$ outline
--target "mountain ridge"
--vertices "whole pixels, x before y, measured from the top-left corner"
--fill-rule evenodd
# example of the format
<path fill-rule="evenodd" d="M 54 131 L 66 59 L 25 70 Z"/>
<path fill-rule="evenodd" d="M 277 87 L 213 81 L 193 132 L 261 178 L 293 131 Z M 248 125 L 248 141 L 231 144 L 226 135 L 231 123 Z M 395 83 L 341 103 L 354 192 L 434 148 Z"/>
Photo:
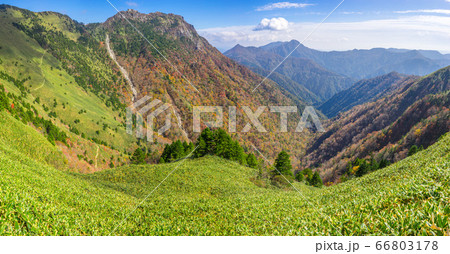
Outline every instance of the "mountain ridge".
<path fill-rule="evenodd" d="M 295 92 L 295 90 L 307 90 L 311 92 L 320 99 L 312 102 L 314 104 L 326 100 L 336 93 L 350 87 L 353 82 L 352 79 L 334 73 L 327 70 L 310 59 L 290 57 L 286 59 L 281 55 L 255 47 L 248 47 L 236 46 L 223 54 L 248 67 L 261 69 L 267 72 L 274 70 L 280 63 L 284 63 L 274 71 L 282 76 L 278 77 L 296 82 L 283 82 L 278 84 L 303 99 L 301 94 Z"/>
<path fill-rule="evenodd" d="M 317 136 L 308 146 L 307 154 L 304 162 L 309 166 L 318 168 L 328 181 L 338 181 L 348 168 L 348 163 L 358 158 L 375 158 L 379 160 L 384 159 L 395 162 L 405 158 L 410 147 L 414 145 L 426 147 L 438 140 L 440 136 L 450 131 L 450 66 L 423 77 L 403 80 L 397 87 L 395 91 L 375 101 L 366 103 L 355 107 L 341 114 L 327 123 L 326 132 Z"/>
<path fill-rule="evenodd" d="M 446 66 L 450 65 L 450 58 L 436 51 L 416 50 L 408 50 L 375 48 L 367 50 L 333 51 L 320 51 L 309 48 L 294 39 L 288 42 L 275 42 L 259 47 L 246 47 L 237 45 L 223 54 L 251 68 L 261 68 L 267 71 L 271 71 L 284 60 L 283 64 L 275 72 L 288 78 L 275 77 L 279 85 L 301 98 L 301 94 L 294 92 L 300 87 L 304 87 L 318 96 L 320 100 L 315 104 L 322 104 L 336 94 L 349 88 L 358 80 L 375 78 L 393 72 L 419 76 L 426 75 Z M 309 75 L 313 72 L 320 73 L 319 70 L 327 71 L 330 78 L 324 80 L 324 73 L 316 77 Z M 343 78 L 347 77 L 351 80 L 343 84 L 331 75 L 339 75 Z M 308 79 L 315 80 L 308 85 Z M 308 63 L 315 66 L 307 68 Z M 289 55 L 289 59 L 283 59 Z"/>
<path fill-rule="evenodd" d="M 338 113 L 347 111 L 355 106 L 370 102 L 386 96 L 390 93 L 394 92 L 405 79 L 416 79 L 419 77 L 410 76 L 394 72 L 381 76 L 369 79 L 365 79 L 357 82 L 350 88 L 335 95 L 330 99 L 318 107 L 319 110 L 324 113 L 327 117 L 331 118 L 335 117 Z"/>
<path fill-rule="evenodd" d="M 253 93 L 253 89 L 264 79 L 245 67 L 224 56 L 197 33 L 192 25 L 187 24 L 181 16 L 161 13 L 143 14 L 131 10 L 116 14 L 105 22 L 85 25 L 72 20 L 67 16 L 49 12 L 36 13 L 15 7 L 2 6 L 0 13 L 4 31 L 13 38 L 17 36 L 17 43 L 12 43 L 4 36 L 0 53 L 3 64 L 0 68 L 19 80 L 30 70 L 31 78 L 26 84 L 28 91 L 23 103 L 35 104 L 39 114 L 57 123 L 63 131 L 78 133 L 69 141 L 90 142 L 90 147 L 83 150 L 61 145 L 74 164 L 94 161 L 87 171 L 104 169 L 117 161 L 117 157 L 106 159 L 95 169 L 97 142 L 121 153 L 121 161 L 128 162 L 134 149 L 138 147 L 152 151 L 150 161 L 157 161 L 164 144 L 180 139 L 185 141 L 194 140 L 198 134 L 193 132 L 193 106 L 216 105 L 225 107 L 223 120 L 226 128 L 228 121 L 228 106 L 238 106 L 237 138 L 243 143 L 255 145 L 271 159 L 282 149 L 292 150 L 294 159 L 300 157 L 309 134 L 307 130 L 302 134 L 283 133 L 275 136 L 264 135 L 252 130 L 248 133 L 240 133 L 247 121 L 241 106 L 249 107 L 280 105 L 305 106 L 303 102 L 272 82 L 265 82 Z M 119 65 L 126 69 L 138 95 L 136 100 L 148 95 L 165 103 L 173 105 L 174 114 L 169 114 L 173 123 L 172 128 L 163 135 L 156 135 L 157 142 L 149 144 L 125 134 L 126 106 L 132 102 L 134 93 L 121 73 Z M 279 117 L 267 111 L 261 115 L 260 121 L 270 130 L 277 130 Z M 110 38 L 110 45 L 115 54 L 118 65 L 111 58 L 105 43 L 108 34 Z M 89 102 L 78 103 L 86 98 L 75 97 L 80 93 L 89 94 Z M 164 126 L 165 120 L 162 116 L 156 120 L 155 127 Z M 27 51 L 17 59 L 6 51 L 18 52 Z M 130 16 L 129 20 L 142 34 L 138 33 L 121 15 Z M 14 85 L 7 82 L 6 87 L 10 91 L 15 91 Z M 39 62 L 42 57 L 42 65 L 30 63 L 30 58 Z M 214 116 L 205 114 L 204 121 L 212 120 Z M 297 123 L 301 116 L 297 114 L 294 117 Z"/>

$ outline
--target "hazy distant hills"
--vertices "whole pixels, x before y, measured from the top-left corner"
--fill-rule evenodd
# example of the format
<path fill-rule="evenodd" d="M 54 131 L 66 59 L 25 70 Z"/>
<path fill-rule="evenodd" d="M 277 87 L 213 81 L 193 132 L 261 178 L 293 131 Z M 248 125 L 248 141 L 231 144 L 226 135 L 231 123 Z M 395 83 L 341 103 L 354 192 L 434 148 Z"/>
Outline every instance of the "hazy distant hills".
<path fill-rule="evenodd" d="M 304 58 L 312 60 L 330 71 L 356 79 L 360 79 L 369 78 L 389 73 L 395 71 L 401 73 L 412 75 L 426 75 L 446 66 L 450 65 L 450 59 L 448 55 L 443 55 L 436 51 L 414 50 L 390 49 L 376 48 L 368 50 L 334 51 L 328 52 L 318 51 L 301 45 L 290 56 L 295 57 Z M 267 51 L 275 53 L 283 57 L 287 56 L 300 42 L 293 40 L 289 42 L 279 42 L 266 45 L 261 48 Z"/>
<path fill-rule="evenodd" d="M 305 58 L 289 57 L 276 71 L 277 75 L 269 78 L 277 79 L 277 83 L 282 87 L 306 101 L 310 98 L 310 93 L 314 94 L 317 99 L 311 103 L 316 103 L 324 101 L 331 97 L 338 92 L 346 89 L 352 85 L 354 80 L 345 76 L 334 73 L 321 66 L 312 60 Z M 250 47 L 245 47 L 238 45 L 223 54 L 243 64 L 262 75 L 271 72 L 277 65 L 283 61 L 284 57 L 276 52 L 269 51 L 262 48 Z M 302 93 L 297 92 L 305 89 L 308 90 Z"/>
<path fill-rule="evenodd" d="M 298 47 L 280 67 L 276 72 L 285 76 L 299 84 L 294 85 L 282 82 L 278 84 L 290 91 L 289 86 L 294 87 L 303 86 L 316 95 L 324 102 L 329 99 L 335 94 L 348 88 L 358 80 L 371 78 L 395 72 L 411 75 L 426 75 L 446 66 L 450 65 L 450 56 L 442 54 L 436 51 L 418 50 L 388 49 L 377 48 L 368 50 L 335 51 L 327 52 L 311 49 L 303 45 L 299 45 L 298 41 L 293 40 L 289 42 L 276 42 L 260 47 L 243 47 L 239 45 L 224 53 L 225 55 L 251 68 L 259 67 L 270 71 L 298 46 Z"/>

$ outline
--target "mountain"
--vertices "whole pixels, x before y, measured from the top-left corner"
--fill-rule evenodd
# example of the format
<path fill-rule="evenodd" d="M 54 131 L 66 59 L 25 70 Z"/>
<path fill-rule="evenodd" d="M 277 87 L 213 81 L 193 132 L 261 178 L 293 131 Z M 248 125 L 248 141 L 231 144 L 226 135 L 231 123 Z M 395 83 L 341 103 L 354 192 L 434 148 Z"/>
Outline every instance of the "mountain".
<path fill-rule="evenodd" d="M 331 118 L 335 116 L 340 112 L 344 112 L 358 105 L 377 100 L 378 99 L 384 97 L 398 89 L 398 86 L 405 83 L 405 79 L 412 79 L 415 77 L 400 74 L 395 72 L 370 79 L 362 80 L 356 83 L 350 88 L 335 95 L 330 99 L 317 108 L 328 117 Z"/>
<path fill-rule="evenodd" d="M 155 13 L 143 14 L 133 10 L 129 10 L 117 14 L 102 24 L 94 25 L 89 28 L 93 36 L 100 40 L 108 35 L 110 39 L 110 46 L 117 56 L 118 63 L 122 66 L 126 66 L 131 79 L 134 83 L 138 94 L 144 95 L 149 94 L 162 101 L 173 105 L 181 120 L 182 125 L 181 132 L 185 132 L 190 140 L 195 139 L 198 133 L 193 133 L 193 124 L 192 119 L 194 106 L 222 106 L 224 111 L 224 129 L 228 124 L 228 107 L 237 105 L 238 111 L 237 136 L 241 142 L 248 146 L 255 145 L 265 152 L 272 159 L 280 149 L 287 149 L 293 151 L 305 149 L 303 145 L 296 142 L 305 140 L 308 136 L 306 132 L 299 135 L 291 133 L 282 133 L 276 136 L 268 136 L 253 129 L 249 134 L 240 132 L 247 123 L 241 106 L 256 108 L 260 106 L 285 105 L 299 106 L 300 111 L 304 108 L 306 103 L 294 97 L 284 89 L 271 82 L 265 83 L 255 89 L 262 81 L 262 77 L 223 55 L 196 32 L 193 26 L 185 22 L 182 16 L 171 14 Z M 261 122 L 269 130 L 276 131 L 279 125 L 278 116 L 265 111 L 260 118 Z M 168 135 L 171 140 L 177 139 L 176 131 Z M 147 42 L 151 41 L 159 52 Z M 295 118 L 298 122 L 300 118 L 298 114 Z M 167 60 L 162 57 L 160 53 L 166 56 Z M 134 28 L 138 29 L 142 34 L 138 33 Z M 285 144 L 279 148 L 280 142 Z M 142 39 L 143 34 L 148 40 Z M 134 29 L 128 22 L 132 22 Z"/>
<path fill-rule="evenodd" d="M 448 213 L 450 144 L 450 108 L 450 66 L 424 77 L 409 77 L 394 73 L 376 79 L 362 81 L 352 92 L 370 102 L 352 108 L 326 123 L 327 133 L 314 133 L 309 129 L 301 133 L 277 132 L 282 114 L 270 114 L 267 109 L 258 118 L 267 129 L 266 133 L 240 131 L 249 122 L 242 112 L 245 105 L 254 111 L 260 106 L 299 106 L 301 110 L 307 104 L 287 91 L 269 80 L 253 91 L 263 78 L 217 51 L 178 15 L 158 13 L 144 14 L 131 10 L 121 12 L 102 23 L 84 25 L 65 15 L 53 12 L 35 12 L 0 4 L 0 231 L 0 235 L 16 236 L 69 235 L 73 236 L 104 235 L 347 235 L 448 235 L 450 226 Z M 129 106 L 145 96 L 151 97 L 152 103 L 134 107 L 142 111 L 163 103 L 169 108 L 153 127 L 157 129 L 171 120 L 170 132 L 158 134 L 154 143 L 129 135 L 127 125 L 137 128 L 139 117 L 127 117 Z M 223 106 L 225 124 L 231 118 L 228 107 L 237 107 L 237 133 L 204 129 L 201 136 L 193 130 L 192 116 L 195 106 Z M 383 159 L 396 163 L 364 176 L 345 178 L 346 170 L 356 158 Z M 289 175 L 282 177 L 270 163 L 281 150 L 285 150 L 275 164 L 297 173 L 306 166 L 316 166 L 314 173 L 300 174 L 321 182 L 318 172 L 328 181 L 341 180 L 341 184 L 311 185 L 311 181 Z M 304 77 L 315 77 L 324 69 L 309 61 L 287 63 L 295 68 L 304 64 Z M 291 130 L 300 120 L 300 114 L 293 114 L 288 123 Z M 295 85 L 287 72 L 275 77 Z M 215 120 L 219 111 L 204 114 L 205 121 Z M 290 90 L 299 94 L 310 89 L 299 86 Z M 347 99 L 337 106 L 353 106 Z M 324 77 L 335 77 L 325 70 Z M 314 96 L 310 94 L 304 98 L 313 101 Z M 203 121 L 201 127 L 211 126 Z M 308 154 L 304 154 L 309 140 Z"/>
<path fill-rule="evenodd" d="M 442 54 L 438 51 L 432 50 L 415 50 L 424 56 L 430 59 L 437 60 L 445 60 L 443 61 L 450 59 L 450 54 Z M 391 48 L 388 50 L 393 52 L 400 53 L 404 53 L 409 51 L 411 50 L 401 49 L 397 49 Z"/>
<path fill-rule="evenodd" d="M 306 47 L 295 40 L 288 42 L 279 42 L 266 45 L 260 48 L 284 57 L 290 53 L 298 46 L 291 56 L 293 57 L 309 59 L 328 70 L 357 80 L 370 78 L 390 73 L 391 72 L 397 72 L 410 75 L 426 75 L 446 66 L 450 65 L 450 60 L 447 55 L 443 55 L 438 52 L 432 51 L 404 50 L 400 50 L 376 48 L 368 50 L 334 51 L 329 52 L 319 51 Z"/>
<path fill-rule="evenodd" d="M 422 78 L 407 78 L 396 84 L 397 89 L 380 99 L 357 106 L 333 119 L 327 124 L 326 132 L 316 137 L 314 141 L 309 144 L 304 163 L 309 166 L 318 168 L 327 181 L 336 181 L 348 171 L 348 164 L 358 158 L 374 159 L 378 161 L 384 159 L 394 163 L 406 157 L 410 148 L 414 146 L 425 148 L 434 143 L 443 135 L 450 130 L 450 66 Z"/>
<path fill-rule="evenodd" d="M 353 80 L 344 76 L 331 72 L 322 67 L 311 60 L 304 58 L 289 57 L 284 61 L 282 65 L 277 68 L 274 76 L 268 77 L 277 82 L 279 85 L 303 100 L 314 104 L 328 99 L 336 93 L 346 89 L 353 84 Z M 265 48 L 247 47 L 238 45 L 223 54 L 238 62 L 245 65 L 261 75 L 268 74 L 284 60 L 284 56 L 278 54 L 264 49 Z"/>
<path fill-rule="evenodd" d="M 68 144 L 56 143 L 66 156 L 71 169 L 87 172 L 101 170 L 119 164 L 129 163 L 132 152 L 138 147 L 150 152 L 151 161 L 157 161 L 166 143 L 170 143 L 176 140 L 193 141 L 199 135 L 193 131 L 193 106 L 222 106 L 224 112 L 223 127 L 227 129 L 229 107 L 237 106 L 237 132 L 235 136 L 248 147 L 255 145 L 271 159 L 282 149 L 291 150 L 296 158 L 304 151 L 308 130 L 301 134 L 281 133 L 275 136 L 256 132 L 255 127 L 249 132 L 240 132 L 248 122 L 241 106 L 248 106 L 255 110 L 260 106 L 292 105 L 299 106 L 300 112 L 306 103 L 293 96 L 289 92 L 269 80 L 253 91 L 263 78 L 223 55 L 196 32 L 193 26 L 185 22 L 182 16 L 171 14 L 155 13 L 143 14 L 133 10 L 123 11 L 110 18 L 106 22 L 85 25 L 73 20 L 68 16 L 53 12 L 43 12 L 37 13 L 7 5 L 0 5 L 1 33 L 7 35 L 0 38 L 1 83 L 5 89 L 7 96 L 12 96 L 15 107 L 26 112 L 29 108 L 33 114 L 51 122 L 62 132 L 68 135 Z M 172 110 L 168 114 L 173 124 L 169 131 L 161 135 L 156 135 L 156 142 L 151 144 L 126 133 L 126 111 L 128 105 L 139 100 L 145 95 L 171 105 Z M 279 116 L 266 110 L 259 118 L 267 130 L 274 131 L 279 128 Z M 214 117 L 212 113 L 203 115 L 202 129 L 206 122 Z M 161 116 L 156 121 L 155 128 L 165 125 L 165 118 Z M 298 114 L 292 116 L 292 124 L 301 118 Z"/>

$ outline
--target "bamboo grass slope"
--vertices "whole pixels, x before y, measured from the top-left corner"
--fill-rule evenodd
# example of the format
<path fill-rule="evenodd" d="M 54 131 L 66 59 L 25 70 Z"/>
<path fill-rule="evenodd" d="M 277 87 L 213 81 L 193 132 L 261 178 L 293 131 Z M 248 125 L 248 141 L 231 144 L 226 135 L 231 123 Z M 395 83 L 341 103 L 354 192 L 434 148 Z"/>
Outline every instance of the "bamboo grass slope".
<path fill-rule="evenodd" d="M 301 194 L 292 189 L 265 188 L 257 187 L 252 181 L 257 175 L 256 170 L 244 167 L 236 163 L 211 156 L 169 164 L 138 166 L 127 166 L 86 175 L 71 173 L 57 169 L 44 161 L 38 161 L 39 155 L 24 147 L 13 147 L 7 142 L 0 142 L 0 235 L 108 235 L 112 233 L 116 235 L 449 235 L 450 197 L 449 185 L 450 175 L 450 135 L 448 134 L 433 146 L 389 167 L 335 186 L 320 189 L 294 183 Z M 134 210 L 137 205 L 177 166 L 177 170 L 144 202 Z M 13 131 L 20 133 L 26 132 L 29 127 L 18 124 Z M 44 138 L 37 135 L 29 137 L 28 143 L 34 139 L 46 142 Z M 8 122 L 19 122 L 11 118 Z"/>

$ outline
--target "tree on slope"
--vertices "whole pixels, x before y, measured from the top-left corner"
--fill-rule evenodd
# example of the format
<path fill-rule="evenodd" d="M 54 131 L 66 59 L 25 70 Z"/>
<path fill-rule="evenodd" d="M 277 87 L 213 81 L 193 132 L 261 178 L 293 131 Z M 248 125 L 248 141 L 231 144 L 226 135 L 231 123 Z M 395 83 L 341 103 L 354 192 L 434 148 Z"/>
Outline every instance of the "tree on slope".
<path fill-rule="evenodd" d="M 215 150 L 215 146 L 214 133 L 209 128 L 205 128 L 201 133 L 197 141 L 196 146 L 199 146 L 198 147 L 194 153 L 194 156 L 197 158 L 202 157 L 206 155 L 213 155 Z"/>
<path fill-rule="evenodd" d="M 231 159 L 232 155 L 232 146 L 231 148 L 232 141 L 231 137 L 222 129 L 217 129 L 214 133 L 215 146 L 214 149 L 214 154 L 220 157 L 227 159 Z"/>
<path fill-rule="evenodd" d="M 134 153 L 131 159 L 132 164 L 145 164 L 146 162 L 146 154 L 141 148 L 137 148 Z"/>
<path fill-rule="evenodd" d="M 274 173 L 275 175 L 279 175 L 281 174 L 285 176 L 292 176 L 292 167 L 289 154 L 287 152 L 283 151 L 281 151 L 278 156 L 275 162 L 275 167 L 276 169 Z"/>
<path fill-rule="evenodd" d="M 313 175 L 312 179 L 311 180 L 310 184 L 315 187 L 321 187 L 323 184 L 323 182 L 321 178 L 319 173 L 316 171 Z"/>
<path fill-rule="evenodd" d="M 255 155 L 253 153 L 249 153 L 247 156 L 246 162 L 247 160 L 247 166 L 251 168 L 256 168 L 254 169 L 258 168 L 259 164 L 257 160 Z"/>

